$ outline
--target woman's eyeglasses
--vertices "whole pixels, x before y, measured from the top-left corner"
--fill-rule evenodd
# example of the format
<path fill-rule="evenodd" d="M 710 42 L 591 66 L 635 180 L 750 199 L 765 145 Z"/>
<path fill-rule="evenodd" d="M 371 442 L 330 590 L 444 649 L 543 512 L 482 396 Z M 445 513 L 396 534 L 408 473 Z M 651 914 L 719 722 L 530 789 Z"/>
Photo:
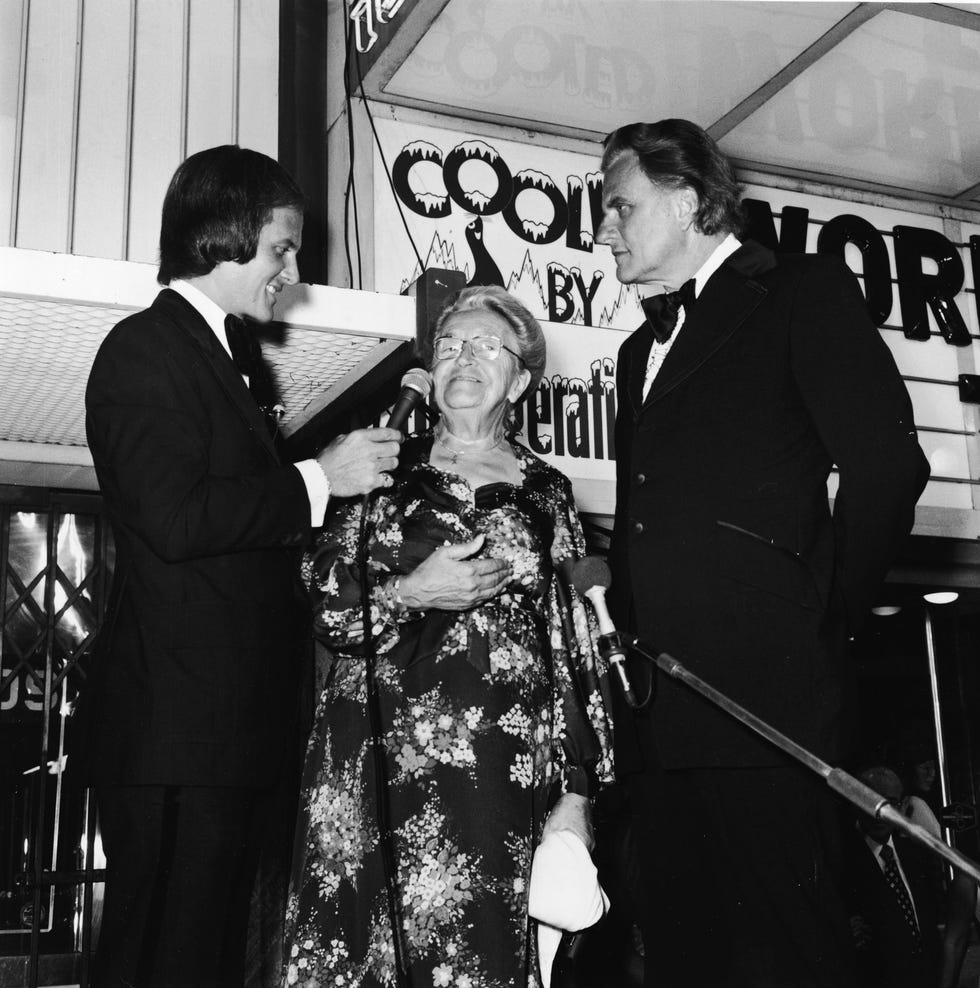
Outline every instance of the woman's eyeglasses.
<path fill-rule="evenodd" d="M 434 342 L 434 353 L 435 359 L 440 360 L 458 357 L 462 353 L 464 346 L 469 346 L 471 354 L 478 359 L 497 360 L 502 350 L 506 350 L 518 359 L 523 366 L 524 360 L 520 354 L 503 344 L 500 338 L 492 335 L 476 336 L 468 340 L 447 336 L 438 337 Z"/>

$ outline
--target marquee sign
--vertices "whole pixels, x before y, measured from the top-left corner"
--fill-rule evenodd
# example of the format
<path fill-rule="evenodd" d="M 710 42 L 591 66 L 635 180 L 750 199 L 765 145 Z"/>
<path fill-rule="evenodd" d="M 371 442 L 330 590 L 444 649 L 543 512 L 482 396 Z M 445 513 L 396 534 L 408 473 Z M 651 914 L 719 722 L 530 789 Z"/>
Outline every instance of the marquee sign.
<path fill-rule="evenodd" d="M 389 119 L 376 121 L 384 158 L 391 168 L 390 188 L 379 154 L 375 152 L 375 244 L 375 289 L 400 293 L 420 275 L 419 254 L 425 266 L 460 270 L 469 282 L 501 284 L 524 302 L 544 325 L 550 356 L 544 381 L 519 412 L 527 445 L 572 477 L 584 509 L 611 511 L 614 474 L 615 359 L 624 335 L 642 323 L 638 289 L 618 284 L 611 252 L 593 240 L 601 218 L 602 185 L 598 157 Z M 963 224 L 961 244 L 946 237 L 940 217 L 751 185 L 744 189 L 749 235 L 777 251 L 834 253 L 847 262 L 863 285 L 869 313 L 892 352 L 913 398 L 920 440 L 932 464 L 933 478 L 920 504 L 972 510 L 975 487 L 971 456 L 980 460 L 972 407 L 959 401 L 958 374 L 980 367 L 980 318 L 974 286 L 980 278 L 980 228 Z"/>

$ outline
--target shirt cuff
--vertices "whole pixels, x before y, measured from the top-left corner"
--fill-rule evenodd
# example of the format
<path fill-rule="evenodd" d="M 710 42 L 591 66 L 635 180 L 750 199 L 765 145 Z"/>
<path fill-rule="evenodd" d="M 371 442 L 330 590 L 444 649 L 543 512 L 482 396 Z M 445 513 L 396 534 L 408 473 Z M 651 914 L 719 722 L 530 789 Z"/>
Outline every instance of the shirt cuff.
<path fill-rule="evenodd" d="M 327 477 L 315 459 L 311 459 L 297 462 L 295 466 L 300 473 L 306 487 L 311 509 L 311 527 L 316 528 L 322 527 L 330 493 L 330 486 Z"/>
<path fill-rule="evenodd" d="M 589 772 L 583 767 L 566 764 L 564 768 L 564 791 L 590 798 L 594 795 L 592 782 Z"/>

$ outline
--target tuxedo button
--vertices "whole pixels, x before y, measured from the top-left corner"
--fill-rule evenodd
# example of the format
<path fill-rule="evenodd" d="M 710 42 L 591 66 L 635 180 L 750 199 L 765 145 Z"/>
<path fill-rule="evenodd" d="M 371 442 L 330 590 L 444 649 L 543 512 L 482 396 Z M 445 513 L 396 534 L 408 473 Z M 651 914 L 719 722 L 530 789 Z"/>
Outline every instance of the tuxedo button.
<path fill-rule="evenodd" d="M 636 485 L 641 486 L 646 482 L 646 478 L 645 474 L 641 472 L 636 474 Z"/>
<path fill-rule="evenodd" d="M 643 522 L 633 522 L 632 527 L 635 534 L 642 534 L 644 527 Z"/>

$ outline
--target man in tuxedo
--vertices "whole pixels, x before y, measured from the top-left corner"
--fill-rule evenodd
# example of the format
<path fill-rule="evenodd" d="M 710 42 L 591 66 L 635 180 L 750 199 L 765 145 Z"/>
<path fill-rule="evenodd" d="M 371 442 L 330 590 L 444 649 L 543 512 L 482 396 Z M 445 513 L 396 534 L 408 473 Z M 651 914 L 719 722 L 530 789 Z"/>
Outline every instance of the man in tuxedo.
<path fill-rule="evenodd" d="M 928 988 L 939 984 L 941 948 L 939 925 L 944 912 L 941 861 L 911 840 L 896 835 L 893 825 L 862 814 L 848 836 L 845 859 L 845 894 L 857 949 L 862 988 Z M 862 771 L 857 778 L 897 806 L 903 795 L 903 785 L 895 772 L 884 766 L 873 766 Z"/>
<path fill-rule="evenodd" d="M 778 255 L 751 241 L 739 242 L 740 195 L 731 166 L 705 131 L 683 119 L 621 127 L 605 140 L 602 223 L 595 239 L 613 250 L 619 281 L 660 292 L 642 301 L 647 321 L 621 345 L 617 371 L 617 507 L 610 551 L 615 619 L 657 651 L 665 650 L 706 681 L 826 760 L 839 755 L 845 706 L 845 651 L 911 522 L 929 470 L 918 445 L 907 391 L 850 272 L 838 257 Z M 853 960 L 846 918 L 831 872 L 835 809 L 819 781 L 685 685 L 658 674 L 655 700 L 638 715 L 623 707 L 616 718 L 617 767 L 631 791 L 642 836 L 642 869 L 651 900 L 642 918 L 649 985 L 850 985 Z M 840 477 L 832 514 L 828 504 L 827 480 L 834 465 Z"/>
<path fill-rule="evenodd" d="M 276 789 L 297 754 L 300 681 L 309 646 L 310 618 L 298 564 L 313 527 L 321 525 L 329 496 L 354 496 L 390 484 L 401 435 L 393 429 L 364 429 L 333 441 L 314 460 L 282 465 L 261 410 L 249 390 L 261 377 L 260 365 L 240 362 L 258 350 L 238 316 L 261 324 L 271 320 L 279 291 L 298 280 L 296 256 L 301 244 L 304 196 L 277 162 L 255 151 L 225 145 L 192 155 L 176 170 L 163 204 L 158 281 L 165 286 L 150 307 L 121 321 L 107 336 L 93 364 L 86 393 L 88 439 L 114 534 L 116 559 L 110 602 L 89 681 L 79 703 L 85 781 L 95 787 L 107 867 L 105 902 L 93 982 L 99 988 L 167 986 L 171 988 L 243 984 L 248 904 L 263 836 L 283 794 Z M 231 355 L 237 342 L 244 342 L 244 357 Z"/>

